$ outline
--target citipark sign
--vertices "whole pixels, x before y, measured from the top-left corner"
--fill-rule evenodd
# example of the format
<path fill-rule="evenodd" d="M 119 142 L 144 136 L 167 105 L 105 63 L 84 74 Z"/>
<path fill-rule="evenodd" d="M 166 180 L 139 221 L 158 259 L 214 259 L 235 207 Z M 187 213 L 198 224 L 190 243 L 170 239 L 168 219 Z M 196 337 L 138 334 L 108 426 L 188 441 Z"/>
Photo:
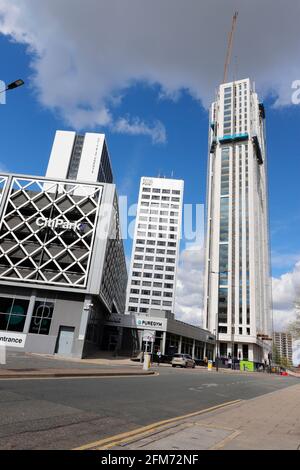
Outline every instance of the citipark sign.
<path fill-rule="evenodd" d="M 57 218 L 58 219 L 48 219 L 43 217 L 39 217 L 36 219 L 36 223 L 38 227 L 43 228 L 59 229 L 70 230 L 81 232 L 83 231 L 85 226 L 83 223 L 79 222 L 70 222 L 66 220 Z"/>

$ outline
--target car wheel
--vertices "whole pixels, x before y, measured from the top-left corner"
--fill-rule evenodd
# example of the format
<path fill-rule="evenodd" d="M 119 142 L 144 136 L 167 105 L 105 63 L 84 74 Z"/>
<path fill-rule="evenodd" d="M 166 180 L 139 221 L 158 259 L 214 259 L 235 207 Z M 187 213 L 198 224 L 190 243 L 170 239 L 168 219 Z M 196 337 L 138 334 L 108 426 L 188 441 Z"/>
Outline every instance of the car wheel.
<path fill-rule="evenodd" d="M 175 366 L 177 365 L 172 365 L 173 368 L 177 367 Z"/>

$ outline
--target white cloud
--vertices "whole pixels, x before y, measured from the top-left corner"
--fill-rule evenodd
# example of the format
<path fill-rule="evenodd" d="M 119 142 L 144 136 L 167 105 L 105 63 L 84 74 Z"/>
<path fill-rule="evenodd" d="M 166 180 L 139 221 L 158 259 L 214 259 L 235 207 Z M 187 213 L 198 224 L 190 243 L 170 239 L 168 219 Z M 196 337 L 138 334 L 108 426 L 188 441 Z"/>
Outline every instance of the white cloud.
<path fill-rule="evenodd" d="M 295 301 L 300 300 L 300 260 L 295 265 L 293 270 L 280 276 L 279 278 L 273 278 L 272 282 L 273 298 L 274 329 L 277 331 L 283 331 L 287 330 L 289 323 L 295 319 Z M 294 350 L 293 359 L 295 363 L 300 363 L 300 342 L 294 343 Z"/>
<path fill-rule="evenodd" d="M 157 134 L 155 121 L 145 125 L 143 115 L 134 123 L 134 117 L 125 127 L 118 113 L 118 105 L 130 87 L 138 82 L 160 85 L 159 98 L 178 99 L 183 88 L 207 107 L 213 97 L 215 88 L 221 79 L 226 48 L 227 37 L 233 11 L 238 8 L 239 14 L 233 57 L 237 57 L 239 78 L 248 76 L 255 79 L 260 92 L 267 93 L 273 92 L 277 98 L 276 105 L 291 104 L 292 82 L 300 77 L 300 64 L 298 60 L 300 42 L 299 29 L 300 3 L 293 0 L 252 0 L 248 2 L 241 0 L 212 0 L 206 1 L 190 0 L 186 2 L 178 0 L 90 0 L 39 0 L 0 0 L 0 32 L 29 47 L 32 68 L 34 72 L 32 81 L 42 105 L 59 112 L 67 123 L 77 128 L 84 127 L 107 126 L 134 134 L 140 132 L 151 137 L 154 142 L 164 141 L 162 128 Z"/>
<path fill-rule="evenodd" d="M 186 249 L 181 252 L 178 274 L 176 293 L 176 300 L 175 313 L 176 319 L 202 327 L 203 321 L 203 304 L 204 256 L 203 247 L 195 246 L 190 248 Z"/>
<path fill-rule="evenodd" d="M 166 130 L 164 126 L 160 121 L 156 121 L 153 126 L 149 126 L 144 122 L 137 118 L 130 121 L 126 118 L 120 118 L 114 123 L 113 130 L 116 132 L 132 135 L 147 135 L 151 137 L 153 143 L 166 143 Z"/>

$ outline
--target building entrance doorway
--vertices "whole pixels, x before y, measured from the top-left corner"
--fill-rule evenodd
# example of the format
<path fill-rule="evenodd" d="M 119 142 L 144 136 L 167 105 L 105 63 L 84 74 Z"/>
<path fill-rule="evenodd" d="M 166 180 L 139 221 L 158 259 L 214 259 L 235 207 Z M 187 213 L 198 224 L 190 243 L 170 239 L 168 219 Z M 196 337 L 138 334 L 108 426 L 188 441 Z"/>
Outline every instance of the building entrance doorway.
<path fill-rule="evenodd" d="M 61 326 L 59 332 L 59 334 L 57 346 L 57 354 L 62 355 L 71 355 L 74 337 L 74 332 L 75 328 L 73 327 L 69 327 Z"/>

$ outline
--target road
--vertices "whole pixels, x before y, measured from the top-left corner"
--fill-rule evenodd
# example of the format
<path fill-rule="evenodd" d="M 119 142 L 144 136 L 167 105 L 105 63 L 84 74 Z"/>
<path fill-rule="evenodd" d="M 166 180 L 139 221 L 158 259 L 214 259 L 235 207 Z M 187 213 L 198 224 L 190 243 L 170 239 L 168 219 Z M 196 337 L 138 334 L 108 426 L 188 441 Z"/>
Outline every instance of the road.
<path fill-rule="evenodd" d="M 207 372 L 199 369 L 191 370 L 174 369 L 162 366 L 159 370 L 159 376 L 68 379 L 0 380 L 0 449 L 70 449 L 109 436 L 134 429 L 155 422 L 193 412 L 236 399 L 247 400 L 298 383 L 299 379 L 259 374 L 255 375 Z"/>

